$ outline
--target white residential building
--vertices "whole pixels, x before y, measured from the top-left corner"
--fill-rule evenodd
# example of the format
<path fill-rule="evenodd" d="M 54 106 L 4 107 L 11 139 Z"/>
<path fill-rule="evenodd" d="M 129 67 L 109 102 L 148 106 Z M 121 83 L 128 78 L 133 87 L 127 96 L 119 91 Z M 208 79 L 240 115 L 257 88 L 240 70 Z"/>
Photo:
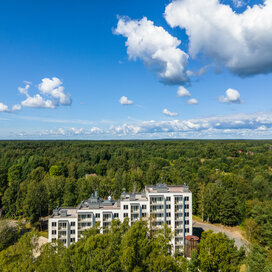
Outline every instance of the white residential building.
<path fill-rule="evenodd" d="M 118 219 L 122 222 L 127 216 L 129 219 L 129 224 L 133 224 L 137 220 L 141 218 L 153 218 L 153 224 L 159 228 L 164 222 L 169 225 L 174 234 L 173 242 L 174 250 L 182 251 L 184 246 L 185 236 L 192 235 L 192 194 L 187 185 L 179 186 L 168 186 L 165 184 L 158 184 L 153 186 L 146 186 L 142 193 L 122 193 L 119 201 L 113 201 L 110 196 L 107 201 L 102 199 L 95 194 L 75 208 L 65 208 L 55 209 L 52 216 L 49 219 L 48 227 L 49 235 L 49 242 L 53 242 L 58 239 L 68 246 L 73 242 L 77 242 L 80 238 L 86 229 L 93 227 L 97 224 L 101 227 L 101 231 L 105 231 L 110 225 L 112 219 Z"/>

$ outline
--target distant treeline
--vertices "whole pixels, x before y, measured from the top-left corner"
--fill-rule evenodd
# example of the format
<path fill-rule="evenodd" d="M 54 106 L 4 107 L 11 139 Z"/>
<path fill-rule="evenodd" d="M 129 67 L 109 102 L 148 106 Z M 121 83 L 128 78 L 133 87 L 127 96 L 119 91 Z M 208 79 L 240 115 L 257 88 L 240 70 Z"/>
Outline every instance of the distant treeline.
<path fill-rule="evenodd" d="M 128 191 L 142 191 L 145 185 L 161 182 L 169 184 L 188 184 L 193 194 L 193 213 L 212 223 L 221 223 L 227 225 L 234 225 L 243 224 L 249 240 L 268 248 L 272 249 L 272 141 L 236 141 L 165 140 L 161 141 L 0 141 L 0 206 L 7 218 L 25 218 L 30 222 L 35 225 L 40 216 L 50 215 L 56 206 L 74 206 L 91 195 L 96 189 L 100 196 L 105 198 L 110 195 L 117 199 L 124 189 Z M 85 174 L 97 174 L 86 178 Z"/>

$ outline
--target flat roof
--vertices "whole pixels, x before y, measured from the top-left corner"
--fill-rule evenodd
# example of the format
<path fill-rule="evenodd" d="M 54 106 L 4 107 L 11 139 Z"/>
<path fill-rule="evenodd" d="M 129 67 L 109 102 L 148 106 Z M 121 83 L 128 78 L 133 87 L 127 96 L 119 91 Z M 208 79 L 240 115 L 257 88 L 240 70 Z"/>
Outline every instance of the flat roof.
<path fill-rule="evenodd" d="M 160 186 L 156 185 L 149 185 L 151 186 L 146 186 L 146 191 L 149 193 L 183 193 L 189 192 L 190 193 L 189 187 L 185 185 L 169 185 L 171 186 L 163 185 Z"/>

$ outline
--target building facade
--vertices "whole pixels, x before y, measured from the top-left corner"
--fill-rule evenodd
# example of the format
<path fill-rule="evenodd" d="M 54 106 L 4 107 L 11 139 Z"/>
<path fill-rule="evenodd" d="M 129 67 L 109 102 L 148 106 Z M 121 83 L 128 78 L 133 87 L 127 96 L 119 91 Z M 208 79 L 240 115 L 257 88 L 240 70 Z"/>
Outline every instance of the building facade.
<path fill-rule="evenodd" d="M 97 194 L 93 195 L 87 200 L 82 202 L 78 207 L 72 208 L 61 208 L 53 210 L 53 215 L 49 218 L 48 227 L 48 232 L 49 242 L 53 242 L 59 240 L 67 246 L 74 242 L 77 242 L 82 236 L 85 230 L 96 225 L 100 226 L 102 232 L 107 230 L 113 219 L 118 219 L 122 222 L 128 216 L 130 225 L 141 218 L 152 218 L 151 222 L 155 227 L 159 227 L 166 223 L 170 226 L 174 236 L 172 243 L 175 251 L 183 251 L 185 240 L 185 236 L 192 235 L 192 194 L 187 185 L 179 186 L 168 186 L 165 184 L 158 184 L 153 186 L 146 186 L 142 193 L 122 193 L 119 201 L 113 201 L 110 196 L 107 200 L 100 199 Z"/>

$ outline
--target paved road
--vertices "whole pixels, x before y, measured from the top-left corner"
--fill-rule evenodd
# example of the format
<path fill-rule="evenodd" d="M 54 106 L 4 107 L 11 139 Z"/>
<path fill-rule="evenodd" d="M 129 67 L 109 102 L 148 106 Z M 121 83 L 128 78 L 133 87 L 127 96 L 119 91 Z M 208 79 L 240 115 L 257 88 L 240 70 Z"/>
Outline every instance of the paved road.
<path fill-rule="evenodd" d="M 221 232 L 226 234 L 230 239 L 234 239 L 235 241 L 235 245 L 239 248 L 242 246 L 248 247 L 248 243 L 238 231 L 231 231 L 223 227 L 207 223 L 203 222 L 203 223 L 201 222 L 193 221 L 193 225 L 194 231 L 202 229 L 205 231 L 210 230 L 214 231 L 216 233 Z"/>

